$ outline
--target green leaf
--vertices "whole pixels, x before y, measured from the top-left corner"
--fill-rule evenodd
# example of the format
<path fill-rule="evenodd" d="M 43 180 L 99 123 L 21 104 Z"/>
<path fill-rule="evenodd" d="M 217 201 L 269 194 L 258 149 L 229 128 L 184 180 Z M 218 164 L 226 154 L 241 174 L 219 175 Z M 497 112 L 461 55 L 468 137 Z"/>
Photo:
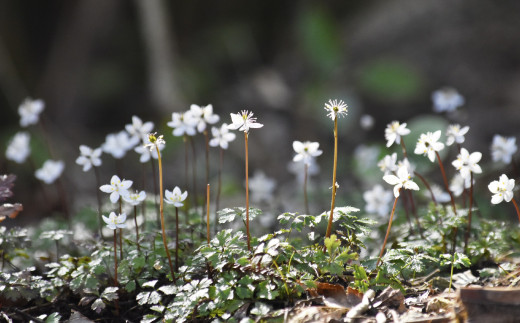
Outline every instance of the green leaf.
<path fill-rule="evenodd" d="M 134 280 L 130 280 L 125 286 L 126 291 L 129 292 L 133 292 L 136 288 L 136 284 Z"/>
<path fill-rule="evenodd" d="M 325 242 L 324 242 L 327 249 L 328 254 L 331 256 L 336 252 L 337 248 L 341 245 L 341 242 L 338 238 L 337 240 L 337 236 L 333 234 L 329 238 L 325 238 Z"/>

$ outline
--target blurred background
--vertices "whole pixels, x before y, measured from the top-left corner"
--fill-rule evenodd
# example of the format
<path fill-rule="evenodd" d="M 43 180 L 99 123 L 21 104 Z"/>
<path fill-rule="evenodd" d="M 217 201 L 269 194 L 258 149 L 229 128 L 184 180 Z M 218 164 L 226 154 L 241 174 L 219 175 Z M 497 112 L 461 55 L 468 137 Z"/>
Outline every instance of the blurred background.
<path fill-rule="evenodd" d="M 187 110 L 191 104 L 212 104 L 222 122 L 230 123 L 229 112 L 251 109 L 265 127 L 250 134 L 250 173 L 260 170 L 276 181 L 273 198 L 256 204 L 267 210 L 303 211 L 301 187 L 287 167 L 293 156 L 292 140 L 319 141 L 324 154 L 317 159 L 321 170 L 311 181 L 312 212 L 320 212 L 330 206 L 330 188 L 332 162 L 333 124 L 322 107 L 330 99 L 342 99 L 349 105 L 349 115 L 340 120 L 339 192 L 339 203 L 363 208 L 362 192 L 381 180 L 381 174 L 375 163 L 386 154 L 400 150 L 384 148 L 384 127 L 394 119 L 422 129 L 444 127 L 453 122 L 471 126 L 464 147 L 483 152 L 480 205 L 490 204 L 487 183 L 509 168 L 504 165 L 491 165 L 489 147 L 494 134 L 519 137 L 520 131 L 520 1 L 455 0 L 447 2 L 434 0 L 302 1 L 269 0 L 259 1 L 207 1 L 115 0 L 93 1 L 82 0 L 16 1 L 0 0 L 0 146 L 4 152 L 13 135 L 20 130 L 17 108 L 26 97 L 39 98 L 46 102 L 42 118 L 54 158 L 66 161 L 63 179 L 71 209 L 76 210 L 85 205 L 95 205 L 96 186 L 92 173 L 85 173 L 74 162 L 79 154 L 78 145 L 100 146 L 107 135 L 124 129 L 134 115 L 155 123 L 155 130 L 165 135 L 167 146 L 165 152 L 166 184 L 169 189 L 184 182 L 184 148 L 182 139 L 173 137 L 165 122 L 171 121 L 171 113 Z M 60 211 L 59 191 L 38 182 L 32 174 L 50 155 L 39 127 L 30 126 L 33 168 L 27 163 L 19 165 L 0 157 L 0 172 L 18 175 L 12 201 L 24 203 L 25 211 L 8 225 L 32 220 Z M 243 205 L 243 138 L 239 135 L 225 155 L 225 199 L 221 207 Z M 106 184 L 116 172 L 140 185 L 142 175 L 137 153 L 129 152 L 120 166 L 110 156 L 104 153 L 100 179 Z M 466 98 L 466 104 L 454 114 L 433 115 L 431 93 L 444 86 L 454 87 Z M 199 187 L 202 191 L 204 167 L 204 138 L 196 137 Z M 211 150 L 211 179 L 214 184 L 219 152 Z M 373 126 L 362 127 L 360 121 L 363 115 L 373 116 Z M 441 185 L 437 168 L 430 171 Z M 449 164 L 456 155 L 452 151 L 445 161 Z M 411 151 L 419 133 L 408 143 Z M 427 157 L 412 156 L 419 162 Z M 509 213 L 509 207 L 497 209 Z"/>

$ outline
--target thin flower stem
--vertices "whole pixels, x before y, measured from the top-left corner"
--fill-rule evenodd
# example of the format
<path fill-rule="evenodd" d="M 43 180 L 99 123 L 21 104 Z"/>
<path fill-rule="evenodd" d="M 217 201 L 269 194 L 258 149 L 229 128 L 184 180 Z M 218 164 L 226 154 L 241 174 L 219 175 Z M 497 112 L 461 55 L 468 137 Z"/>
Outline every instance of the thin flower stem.
<path fill-rule="evenodd" d="M 473 197 L 473 172 L 470 172 L 470 182 L 469 201 L 468 222 L 468 223 L 465 235 L 464 246 L 464 250 L 467 250 L 468 244 L 471 228 L 472 217 Z"/>
<path fill-rule="evenodd" d="M 414 175 L 416 175 L 423 183 L 426 187 L 430 193 L 432 200 L 432 201 L 436 207 L 438 203 L 437 202 L 433 192 L 429 184 L 425 178 L 419 173 L 415 171 L 414 170 Z"/>
<path fill-rule="evenodd" d="M 114 283 L 117 288 L 118 285 L 118 280 L 117 269 L 118 265 L 117 256 L 117 229 L 114 229 L 113 235 L 114 253 L 115 274 L 114 279 Z"/>
<path fill-rule="evenodd" d="M 407 195 L 403 195 L 402 203 L 405 211 L 405 213 L 410 230 L 410 232 L 413 236 L 415 234 L 412 223 L 409 213 L 408 204 L 408 199 Z"/>
<path fill-rule="evenodd" d="M 194 206 L 197 211 L 198 209 L 198 200 L 197 183 L 196 178 L 197 180 L 197 169 L 196 164 L 197 166 L 196 151 L 193 137 L 189 136 L 190 145 L 192 150 L 193 159 L 192 168 L 192 178 L 193 186 Z M 201 217 L 202 219 L 201 224 L 203 224 L 204 216 L 203 212 L 202 211 Z"/>
<path fill-rule="evenodd" d="M 206 219 L 207 223 L 207 238 L 208 246 L 210 243 L 210 184 L 207 184 L 207 190 L 206 194 L 207 198 L 206 202 L 207 204 L 207 215 Z"/>
<path fill-rule="evenodd" d="M 209 136 L 207 131 L 206 129 L 203 133 L 205 137 L 205 182 L 209 187 L 209 174 L 210 170 L 209 157 Z M 208 208 L 207 217 L 206 222 L 207 220 L 207 225 L 209 228 L 209 201 L 210 200 L 206 199 L 205 208 Z M 203 211 L 202 214 L 204 213 Z"/>
<path fill-rule="evenodd" d="M 98 212 L 98 226 L 100 238 L 103 239 L 102 228 L 102 209 L 101 196 L 101 192 L 99 189 L 96 189 L 97 204 Z M 97 167 L 93 167 L 94 169 L 95 176 L 96 182 L 96 187 L 98 188 L 101 186 L 100 182 L 100 178 L 99 171 Z"/>
<path fill-rule="evenodd" d="M 155 202 L 156 210 L 156 223 L 158 228 L 160 225 L 160 208 L 159 203 L 157 200 L 157 194 L 158 196 L 157 187 L 157 177 L 155 165 L 155 164 L 152 158 L 151 160 L 153 180 L 154 201 Z"/>
<path fill-rule="evenodd" d="M 244 131 L 245 139 L 245 167 L 246 185 L 245 183 L 246 189 L 246 226 L 247 242 L 248 250 L 251 251 L 250 239 L 249 222 L 249 192 L 248 171 L 248 133 Z"/>
<path fill-rule="evenodd" d="M 456 209 L 454 198 L 452 193 L 450 190 L 448 182 L 444 168 L 443 164 L 440 157 L 439 153 L 436 150 L 435 154 L 436 153 L 437 158 L 440 168 L 442 174 L 445 187 L 450 196 L 452 209 L 455 215 L 457 214 Z"/>
<path fill-rule="evenodd" d="M 407 156 L 407 152 L 405 144 L 403 138 L 402 139 L 401 137 L 400 142 L 401 145 L 404 158 L 408 158 Z"/>
<path fill-rule="evenodd" d="M 70 214 L 67 200 L 68 200 L 66 191 L 63 182 L 62 178 L 61 177 L 57 179 L 56 183 L 58 190 L 62 206 L 62 209 L 65 215 L 69 228 L 69 229 L 72 228 L 72 220 Z"/>
<path fill-rule="evenodd" d="M 134 205 L 134 219 L 136 234 L 136 241 L 138 252 L 139 254 L 140 252 L 139 235 L 139 227 L 137 221 L 137 207 L 138 206 Z"/>
<path fill-rule="evenodd" d="M 515 207 L 519 220 L 520 222 L 520 210 L 518 205 L 515 199 L 514 198 L 513 196 L 512 201 Z"/>
<path fill-rule="evenodd" d="M 334 152 L 333 171 L 332 188 L 331 209 L 326 232 L 326 238 L 330 237 L 332 227 L 333 213 L 335 206 L 336 189 L 337 189 L 336 183 L 337 161 L 337 148 L 338 144 L 337 127 L 337 117 L 335 117 L 334 122 Z"/>
<path fill-rule="evenodd" d="M 219 209 L 220 205 L 220 199 L 222 183 L 222 175 L 223 159 L 223 155 L 224 149 L 220 147 L 219 157 L 219 161 L 218 180 L 218 184 L 216 200 L 216 211 L 220 210 Z M 218 216 L 217 212 L 215 212 L 215 224 L 214 229 L 215 235 L 217 232 L 218 220 Z"/>
<path fill-rule="evenodd" d="M 189 154 L 188 139 L 187 135 L 184 135 L 183 138 L 185 149 L 185 186 L 189 191 Z M 188 225 L 189 211 L 190 205 L 189 205 L 191 197 L 192 196 L 189 196 L 185 203 L 186 216 L 185 219 L 185 224 Z"/>
<path fill-rule="evenodd" d="M 164 213 L 164 200 L 163 193 L 164 195 L 163 185 L 162 162 L 160 151 L 158 146 L 156 144 L 156 149 L 158 156 L 159 169 L 160 203 L 160 215 L 162 235 L 163 242 L 166 254 L 168 259 L 172 277 L 174 283 L 176 280 L 169 250 L 167 245 L 165 228 Z"/>
<path fill-rule="evenodd" d="M 385 237 L 382 248 L 380 253 L 379 258 L 377 262 L 376 267 L 378 267 L 380 263 L 384 253 L 387 241 L 391 227 L 393 219 L 395 212 L 396 206 L 399 196 L 395 198 L 391 214 Z"/>
<path fill-rule="evenodd" d="M 421 225 L 420 224 L 419 217 L 418 217 L 412 192 L 409 190 L 408 192 L 410 199 L 411 206 L 412 210 L 412 214 L 414 215 L 419 232 L 420 235 L 423 240 L 425 238 L 423 234 Z"/>
<path fill-rule="evenodd" d="M 304 178 L 303 189 L 305 206 L 305 210 L 306 214 L 309 214 L 309 209 L 308 200 L 307 189 L 308 171 L 308 165 L 309 164 L 305 163 L 304 168 Z"/>
<path fill-rule="evenodd" d="M 123 259 L 123 255 L 122 238 L 122 228 L 120 228 L 119 231 L 119 236 L 120 254 L 120 258 Z M 123 198 L 119 197 L 119 215 L 123 214 L 122 213 L 122 199 Z"/>
<path fill-rule="evenodd" d="M 178 209 L 177 207 L 175 208 L 176 214 L 176 241 L 175 260 L 175 270 L 178 271 L 178 265 L 179 263 L 178 258 L 179 240 L 179 224 L 178 213 Z"/>

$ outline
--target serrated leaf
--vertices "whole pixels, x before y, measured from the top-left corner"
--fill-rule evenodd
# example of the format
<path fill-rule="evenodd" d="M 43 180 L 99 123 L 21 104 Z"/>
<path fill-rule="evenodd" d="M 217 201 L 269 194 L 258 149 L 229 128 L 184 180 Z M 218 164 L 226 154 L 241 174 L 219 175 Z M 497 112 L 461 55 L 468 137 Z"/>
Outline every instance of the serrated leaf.
<path fill-rule="evenodd" d="M 136 288 L 136 284 L 134 280 L 130 280 L 125 286 L 125 290 L 128 292 L 133 292 Z"/>
<path fill-rule="evenodd" d="M 105 310 L 106 305 L 105 304 L 101 298 L 98 298 L 92 303 L 91 308 L 93 310 L 99 314 L 104 308 Z"/>
<path fill-rule="evenodd" d="M 159 280 L 151 280 L 153 281 L 149 281 L 142 284 L 142 287 L 149 287 L 153 288 L 158 281 Z"/>
<path fill-rule="evenodd" d="M 177 291 L 177 287 L 174 285 L 167 285 L 165 286 L 161 286 L 158 290 L 165 294 L 166 295 L 172 295 L 176 293 Z"/>
<path fill-rule="evenodd" d="M 117 293 L 119 288 L 117 287 L 107 287 L 100 296 L 108 301 L 112 301 L 118 298 L 118 294 Z"/>

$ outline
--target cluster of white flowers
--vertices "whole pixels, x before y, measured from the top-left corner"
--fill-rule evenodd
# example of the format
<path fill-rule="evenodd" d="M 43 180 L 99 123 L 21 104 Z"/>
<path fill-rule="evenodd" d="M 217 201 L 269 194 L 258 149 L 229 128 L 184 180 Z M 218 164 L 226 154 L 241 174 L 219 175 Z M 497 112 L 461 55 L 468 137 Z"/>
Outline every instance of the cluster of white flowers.
<path fill-rule="evenodd" d="M 491 152 L 492 158 L 494 162 L 500 161 L 506 164 L 512 163 L 513 155 L 517 152 L 516 137 L 505 137 L 497 134 L 493 138 L 491 148 Z"/>
<path fill-rule="evenodd" d="M 189 110 L 182 112 L 176 112 L 172 113 L 172 120 L 167 123 L 168 127 L 173 128 L 173 136 L 194 136 L 198 132 L 203 133 L 209 124 L 214 124 L 221 120 L 219 116 L 213 113 L 213 106 L 210 104 L 206 106 L 201 106 L 192 104 Z"/>
<path fill-rule="evenodd" d="M 445 112 L 452 112 L 456 110 L 460 106 L 464 105 L 465 101 L 464 97 L 455 89 L 447 87 L 448 88 L 443 88 L 432 93 L 433 107 L 434 111 L 438 113 Z"/>
<path fill-rule="evenodd" d="M 47 184 L 51 184 L 55 182 L 59 178 L 63 172 L 65 165 L 64 161 L 58 160 L 59 161 L 52 160 L 48 160 L 44 162 L 43 166 L 35 171 L 35 177 L 40 180 Z"/>

